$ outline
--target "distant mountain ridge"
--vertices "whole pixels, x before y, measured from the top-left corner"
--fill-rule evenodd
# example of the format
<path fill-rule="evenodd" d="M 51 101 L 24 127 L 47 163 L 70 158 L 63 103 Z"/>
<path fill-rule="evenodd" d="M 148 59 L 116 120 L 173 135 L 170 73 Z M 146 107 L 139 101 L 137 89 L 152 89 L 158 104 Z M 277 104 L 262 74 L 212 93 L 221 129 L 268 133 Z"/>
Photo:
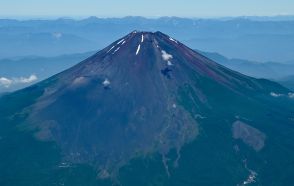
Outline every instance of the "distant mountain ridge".
<path fill-rule="evenodd" d="M 17 49 L 19 56 L 29 55 L 54 56 L 63 54 L 78 53 L 94 50 L 101 48 L 108 44 L 113 40 L 126 34 L 132 30 L 136 29 L 152 31 L 161 30 L 180 40 L 192 48 L 196 48 L 203 51 L 217 52 L 222 54 L 231 58 L 238 58 L 256 61 L 273 61 L 282 62 L 294 59 L 294 55 L 291 49 L 294 48 L 293 44 L 294 28 L 294 20 L 284 21 L 279 21 L 267 20 L 261 21 L 245 18 L 232 18 L 224 20 L 216 19 L 194 19 L 171 17 L 165 17 L 154 19 L 139 17 L 111 18 L 103 18 L 89 17 L 91 18 L 80 20 L 65 19 L 49 20 L 29 20 L 21 21 L 4 19 L 0 20 L 0 52 L 0 58 L 11 57 L 15 57 Z"/>
<path fill-rule="evenodd" d="M 261 63 L 263 62 L 248 61 L 250 60 L 240 59 L 230 59 L 217 53 L 206 52 L 198 51 L 201 53 L 211 59 L 229 68 L 247 75 L 250 76 L 258 78 L 263 78 L 275 80 L 278 80 L 283 78 L 294 74 L 294 64 L 290 63 L 267 62 Z"/>

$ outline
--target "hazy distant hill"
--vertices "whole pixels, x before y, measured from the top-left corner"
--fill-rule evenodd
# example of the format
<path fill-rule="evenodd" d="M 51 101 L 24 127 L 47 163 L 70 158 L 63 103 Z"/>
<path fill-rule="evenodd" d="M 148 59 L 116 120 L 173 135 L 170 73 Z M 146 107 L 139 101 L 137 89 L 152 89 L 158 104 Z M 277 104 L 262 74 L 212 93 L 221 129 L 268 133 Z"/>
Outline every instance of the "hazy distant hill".
<path fill-rule="evenodd" d="M 144 30 L 155 31 L 159 30 L 167 33 L 179 39 L 192 48 L 196 48 L 200 50 L 207 51 L 217 52 L 229 57 L 254 60 L 257 61 L 288 61 L 294 59 L 294 53 L 290 50 L 294 48 L 294 21 L 289 17 L 272 17 L 274 18 L 266 17 L 237 18 L 217 19 L 191 19 L 171 17 L 166 17 L 155 19 L 149 19 L 141 17 L 109 18 L 102 19 L 94 17 L 82 20 L 63 19 L 51 20 L 35 20 L 21 21 L 4 19 L 0 20 L 0 58 L 28 55 L 49 56 L 83 52 L 101 48 L 116 38 L 126 34 L 132 30 Z"/>
<path fill-rule="evenodd" d="M 288 88 L 289 88 L 294 91 L 294 75 L 286 77 L 279 79 L 281 80 L 278 80 L 279 83 L 287 87 Z"/>
<path fill-rule="evenodd" d="M 291 75 L 294 75 L 294 63 L 287 63 L 267 62 L 263 63 L 259 62 L 246 60 L 242 59 L 233 59 L 235 58 L 230 59 L 224 56 L 217 53 L 203 52 L 201 52 L 202 54 L 219 63 L 227 67 L 240 72 L 247 75 L 259 78 L 264 78 L 277 80 Z"/>

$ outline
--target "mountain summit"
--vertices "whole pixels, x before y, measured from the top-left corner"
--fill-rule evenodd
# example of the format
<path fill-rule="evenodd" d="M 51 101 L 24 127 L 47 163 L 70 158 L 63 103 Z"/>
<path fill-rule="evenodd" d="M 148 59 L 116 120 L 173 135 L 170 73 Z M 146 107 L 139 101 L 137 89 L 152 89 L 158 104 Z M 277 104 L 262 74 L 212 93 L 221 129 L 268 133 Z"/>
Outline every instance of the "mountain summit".
<path fill-rule="evenodd" d="M 239 185 L 253 183 L 264 185 L 275 185 L 282 182 L 287 184 L 293 173 L 294 169 L 290 164 L 293 160 L 294 129 L 293 117 L 294 105 L 291 92 L 278 84 L 267 80 L 252 78 L 226 68 L 197 53 L 176 40 L 160 32 L 142 32 L 134 31 L 92 56 L 71 68 L 33 86 L 3 97 L 0 101 L 1 120 L 0 145 L 1 152 L 7 152 L 6 157 L 1 159 L 0 167 L 4 185 L 12 183 L 27 185 L 113 185 Z M 12 177 L 18 177 L 17 181 L 11 181 Z M 8 162 L 14 163 L 8 168 Z M 20 169 L 15 163 L 21 164 Z"/>

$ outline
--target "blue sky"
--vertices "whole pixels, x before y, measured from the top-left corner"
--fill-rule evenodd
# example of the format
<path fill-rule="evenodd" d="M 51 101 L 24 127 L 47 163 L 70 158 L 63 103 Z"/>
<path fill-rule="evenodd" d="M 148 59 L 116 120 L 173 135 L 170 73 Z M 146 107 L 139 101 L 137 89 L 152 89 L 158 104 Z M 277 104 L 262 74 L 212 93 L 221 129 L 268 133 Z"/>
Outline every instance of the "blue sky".
<path fill-rule="evenodd" d="M 284 15 L 294 15 L 294 0 L 143 0 L 80 0 L 0 0 L 0 16 L 51 16 L 55 17 L 62 16 L 69 16 L 73 17 L 86 16 L 111 17 L 136 16 L 156 17 L 161 16 L 199 17 L 213 17 L 236 16 L 261 16 Z"/>

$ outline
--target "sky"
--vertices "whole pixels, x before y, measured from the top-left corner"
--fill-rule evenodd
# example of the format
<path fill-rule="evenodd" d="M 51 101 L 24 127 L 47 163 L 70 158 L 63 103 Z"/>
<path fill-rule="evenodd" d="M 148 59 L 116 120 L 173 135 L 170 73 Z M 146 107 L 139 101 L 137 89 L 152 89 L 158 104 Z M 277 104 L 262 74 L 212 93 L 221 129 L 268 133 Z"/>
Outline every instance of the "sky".
<path fill-rule="evenodd" d="M 147 17 L 173 16 L 184 17 L 216 17 L 239 16 L 262 16 L 285 15 L 294 15 L 294 0 L 143 0 L 73 0 L 0 0 L 0 16 L 9 17 L 31 17 L 62 17 L 85 17 L 89 16 L 106 17 L 142 16 Z"/>

